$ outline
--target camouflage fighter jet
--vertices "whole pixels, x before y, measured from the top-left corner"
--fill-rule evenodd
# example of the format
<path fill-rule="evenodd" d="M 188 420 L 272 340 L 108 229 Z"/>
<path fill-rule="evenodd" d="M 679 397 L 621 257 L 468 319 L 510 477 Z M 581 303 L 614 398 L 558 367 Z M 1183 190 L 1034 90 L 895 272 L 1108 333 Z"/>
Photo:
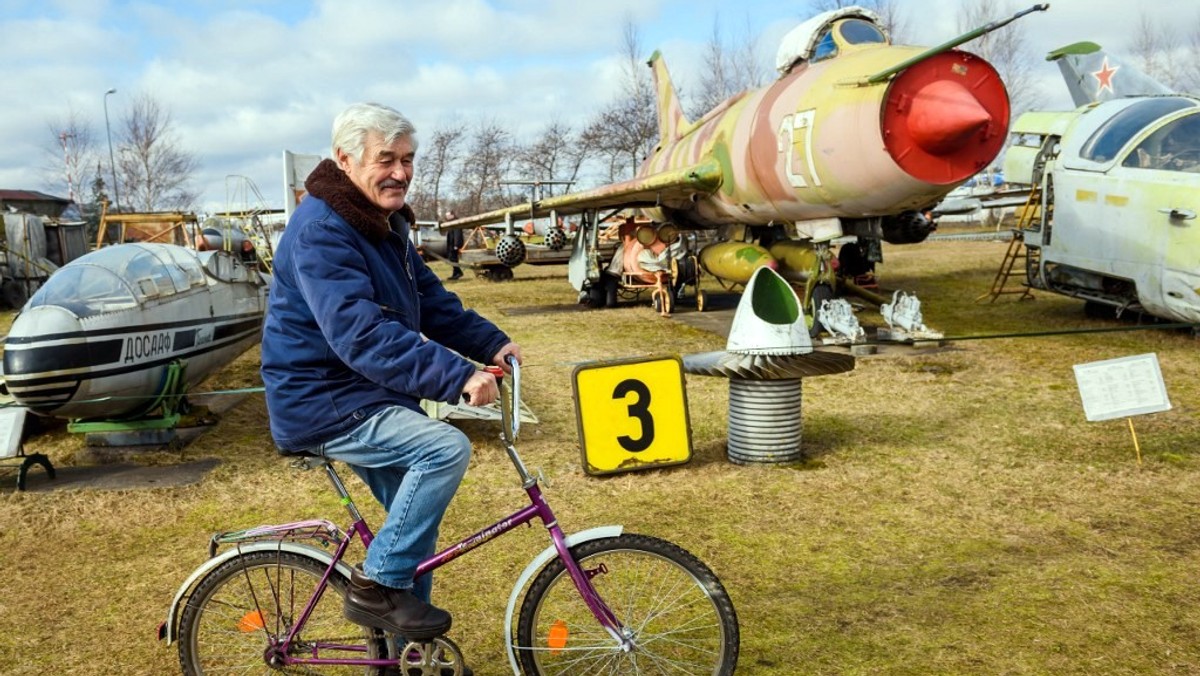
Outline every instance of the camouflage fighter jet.
<path fill-rule="evenodd" d="M 686 119 L 661 54 L 650 58 L 658 98 L 659 142 L 634 179 L 442 223 L 444 230 L 554 213 L 583 215 L 568 278 L 590 305 L 606 303 L 604 263 L 596 254 L 597 224 L 611 211 L 639 207 L 656 222 L 684 229 L 732 228 L 750 239 L 800 238 L 819 251 L 808 258 L 810 269 L 790 271 L 794 279 L 803 279 L 811 316 L 812 299 L 831 296 L 835 278 L 828 242 L 847 234 L 899 243 L 921 242 L 932 227 L 920 213 L 989 164 L 1005 142 L 1010 112 L 1006 89 L 995 69 L 983 59 L 953 48 L 1047 5 L 1039 5 L 930 49 L 892 45 L 877 14 L 857 6 L 821 13 L 785 36 L 777 56 L 778 79 L 764 88 L 737 93 L 694 122 Z M 751 256 L 711 256 L 737 264 L 710 270 L 715 276 L 744 281 L 765 261 L 756 249 Z"/>

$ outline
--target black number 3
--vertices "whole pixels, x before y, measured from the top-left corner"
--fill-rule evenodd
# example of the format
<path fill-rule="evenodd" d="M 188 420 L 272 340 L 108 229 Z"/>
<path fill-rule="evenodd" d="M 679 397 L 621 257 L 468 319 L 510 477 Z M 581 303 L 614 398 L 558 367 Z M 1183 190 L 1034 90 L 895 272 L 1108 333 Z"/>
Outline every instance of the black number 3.
<path fill-rule="evenodd" d="M 646 450 L 652 444 L 654 437 L 654 422 L 649 412 L 649 408 L 651 397 L 649 389 L 643 382 L 633 379 L 627 379 L 618 384 L 614 390 L 613 399 L 624 399 L 629 393 L 637 394 L 637 400 L 627 406 L 630 417 L 635 418 L 640 422 L 642 435 L 636 439 L 626 435 L 618 437 L 618 444 L 627 451 L 634 453 Z"/>

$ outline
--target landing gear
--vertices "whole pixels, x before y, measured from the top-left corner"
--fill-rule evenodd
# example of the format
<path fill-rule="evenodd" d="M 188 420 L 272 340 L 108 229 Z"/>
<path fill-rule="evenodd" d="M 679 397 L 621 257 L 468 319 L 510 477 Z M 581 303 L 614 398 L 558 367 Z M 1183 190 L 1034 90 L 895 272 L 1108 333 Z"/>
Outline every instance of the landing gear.
<path fill-rule="evenodd" d="M 823 302 L 827 300 L 832 300 L 834 296 L 833 288 L 826 284 L 819 284 L 813 287 L 811 297 L 811 301 L 806 318 L 809 323 L 809 333 L 811 338 L 815 338 L 825 329 L 818 318 L 818 312 Z"/>
<path fill-rule="evenodd" d="M 21 283 L 14 280 L 6 280 L 0 287 L 0 295 L 8 306 L 15 310 L 20 310 L 28 299 L 28 295 L 24 287 Z"/>
<path fill-rule="evenodd" d="M 513 272 L 512 268 L 505 265 L 484 265 L 480 274 L 484 278 L 494 282 L 511 280 L 513 277 Z"/>
<path fill-rule="evenodd" d="M 652 302 L 653 309 L 664 317 L 670 316 L 674 308 L 674 299 L 669 289 L 662 289 L 653 291 Z"/>
<path fill-rule="evenodd" d="M 26 487 L 26 479 L 29 469 L 35 465 L 40 465 L 44 470 L 48 479 L 52 480 L 56 478 L 56 472 L 48 457 L 45 454 L 35 453 L 34 454 L 24 455 L 20 466 L 17 471 L 16 487 L 18 491 L 23 491 Z"/>

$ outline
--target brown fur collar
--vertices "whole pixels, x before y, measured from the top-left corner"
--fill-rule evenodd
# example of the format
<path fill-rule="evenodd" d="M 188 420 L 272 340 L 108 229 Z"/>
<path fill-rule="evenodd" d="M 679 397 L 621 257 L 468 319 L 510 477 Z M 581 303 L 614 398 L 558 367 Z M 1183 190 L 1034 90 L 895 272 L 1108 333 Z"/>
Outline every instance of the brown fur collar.
<path fill-rule="evenodd" d="M 390 229 L 389 215 L 367 199 L 341 168 L 332 159 L 325 159 L 318 165 L 305 181 L 305 189 L 312 195 L 324 201 L 356 230 L 374 244 L 378 244 L 384 241 Z M 415 215 L 410 206 L 406 204 L 397 212 L 410 224 L 416 221 Z"/>

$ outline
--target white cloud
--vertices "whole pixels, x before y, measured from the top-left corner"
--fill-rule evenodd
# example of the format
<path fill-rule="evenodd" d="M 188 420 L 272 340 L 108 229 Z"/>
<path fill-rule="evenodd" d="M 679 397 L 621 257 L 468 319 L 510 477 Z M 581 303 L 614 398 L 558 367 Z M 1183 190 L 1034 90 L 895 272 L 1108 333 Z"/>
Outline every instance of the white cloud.
<path fill-rule="evenodd" d="M 326 153 L 331 120 L 343 106 L 358 100 L 376 100 L 399 107 L 425 132 L 448 120 L 498 122 L 520 135 L 532 135 L 553 119 L 581 126 L 618 91 L 624 21 L 634 20 L 646 53 L 661 48 L 678 86 L 686 91 L 698 81 L 705 47 L 718 16 L 726 39 L 744 36 L 747 24 L 761 36 L 758 51 L 765 65 L 771 63 L 779 37 L 809 13 L 793 0 L 751 0 L 735 7 L 719 0 L 612 0 L 603 3 L 568 0 L 352 0 L 207 2 L 191 3 L 0 0 L 0 44 L 5 44 L 8 109 L 0 121 L 0 186 L 55 190 L 41 181 L 44 148 L 54 140 L 45 124 L 73 108 L 93 121 L 103 144 L 103 93 L 111 86 L 119 91 L 108 99 L 114 129 L 135 95 L 149 93 L 171 112 L 180 144 L 198 156 L 202 169 L 195 178 L 207 209 L 224 208 L 226 175 L 250 176 L 274 207 L 281 203 L 281 150 Z M 1077 40 L 1093 40 L 1113 51 L 1126 50 L 1141 12 L 1182 20 L 1167 4 L 1140 5 L 1119 0 L 1055 0 L 1048 12 L 1031 15 L 1015 23 L 1036 55 Z M 954 36 L 958 3 L 947 0 L 913 0 L 901 4 L 917 42 L 934 45 Z M 1069 105 L 1055 66 L 1039 61 L 1038 74 L 1048 92 Z"/>

